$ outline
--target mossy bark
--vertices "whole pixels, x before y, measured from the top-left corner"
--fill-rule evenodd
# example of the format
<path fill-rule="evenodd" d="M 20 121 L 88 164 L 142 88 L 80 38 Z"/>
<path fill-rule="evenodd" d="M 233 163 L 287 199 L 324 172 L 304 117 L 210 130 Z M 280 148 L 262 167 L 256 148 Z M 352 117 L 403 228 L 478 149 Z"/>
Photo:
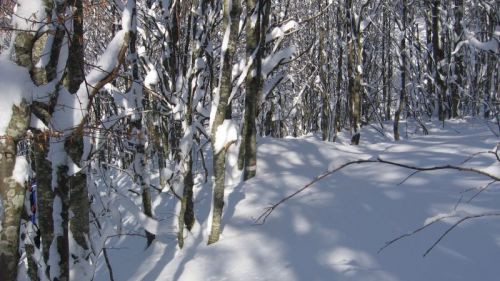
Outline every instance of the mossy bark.
<path fill-rule="evenodd" d="M 25 132 L 29 123 L 29 112 L 26 103 L 24 101 L 19 105 L 13 105 L 11 118 L 7 129 L 5 138 L 0 141 L 0 194 L 3 207 L 2 230 L 0 234 L 0 280 L 5 281 L 14 281 L 17 277 L 17 266 L 19 259 L 19 234 L 20 222 L 23 211 L 23 206 L 25 195 L 25 187 L 20 183 L 16 182 L 12 176 L 16 162 L 16 146 L 19 139 Z"/>

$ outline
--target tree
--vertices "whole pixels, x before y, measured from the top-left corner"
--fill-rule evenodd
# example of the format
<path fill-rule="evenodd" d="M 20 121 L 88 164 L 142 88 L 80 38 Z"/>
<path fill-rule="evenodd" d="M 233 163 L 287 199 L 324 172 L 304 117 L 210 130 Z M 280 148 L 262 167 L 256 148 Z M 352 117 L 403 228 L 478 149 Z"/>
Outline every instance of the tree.
<path fill-rule="evenodd" d="M 210 121 L 213 157 L 213 172 L 214 170 L 213 191 L 212 224 L 208 244 L 216 243 L 219 239 L 221 230 L 221 220 L 224 203 L 225 172 L 226 150 L 230 144 L 226 142 L 222 139 L 225 132 L 219 129 L 225 121 L 228 126 L 231 120 L 225 120 L 227 112 L 230 110 L 229 104 L 229 100 L 232 90 L 231 81 L 231 73 L 238 35 L 239 23 L 241 8 L 240 0 L 224 0 L 224 20 L 222 30 L 225 30 L 221 53 L 221 66 L 219 84 L 212 102 L 212 109 Z"/>

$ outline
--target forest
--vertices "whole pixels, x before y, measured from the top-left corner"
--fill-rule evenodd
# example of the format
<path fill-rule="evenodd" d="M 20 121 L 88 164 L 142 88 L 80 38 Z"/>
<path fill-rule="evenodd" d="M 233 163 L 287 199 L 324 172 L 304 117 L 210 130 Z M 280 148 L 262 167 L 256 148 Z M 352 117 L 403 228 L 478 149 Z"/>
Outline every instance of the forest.
<path fill-rule="evenodd" d="M 243 280 L 404 280 L 498 280 L 500 253 L 500 65 L 500 2 L 491 0 L 27 0 L 0 0 L 0 281 L 29 280 Z"/>

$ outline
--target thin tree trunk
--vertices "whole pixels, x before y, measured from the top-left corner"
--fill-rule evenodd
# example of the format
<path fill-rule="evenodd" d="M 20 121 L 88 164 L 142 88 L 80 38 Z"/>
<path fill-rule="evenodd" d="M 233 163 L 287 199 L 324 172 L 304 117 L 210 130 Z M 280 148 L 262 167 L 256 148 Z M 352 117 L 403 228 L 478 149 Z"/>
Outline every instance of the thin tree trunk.
<path fill-rule="evenodd" d="M 407 16 L 407 0 L 402 0 L 402 25 L 403 31 L 401 42 L 401 46 L 400 50 L 401 56 L 401 64 L 400 68 L 401 76 L 401 88 L 398 108 L 395 113 L 393 130 L 394 134 L 394 137 L 396 141 L 400 140 L 399 127 L 400 114 L 401 114 L 403 110 L 406 105 L 406 69 L 407 65 L 406 42 L 406 36 L 407 32 L 406 28 Z"/>
<path fill-rule="evenodd" d="M 256 152 L 256 125 L 255 121 L 257 113 L 257 101 L 262 93 L 262 85 L 261 70 L 263 46 L 264 42 L 261 41 L 261 32 L 265 32 L 265 27 L 263 27 L 265 18 L 263 5 L 269 6 L 269 4 L 264 4 L 264 1 L 258 0 L 246 0 L 247 10 L 247 18 L 251 18 L 253 14 L 256 14 L 257 19 L 254 25 L 249 22 L 246 26 L 246 53 L 247 61 L 253 59 L 253 64 L 252 68 L 247 74 L 245 82 L 245 107 L 244 120 L 242 132 L 242 142 L 240 148 L 239 163 L 239 167 L 243 172 L 243 179 L 247 180 L 255 176 L 257 163 Z"/>
<path fill-rule="evenodd" d="M 443 77 L 442 66 L 441 66 L 444 55 L 440 39 L 440 16 L 439 11 L 441 4 L 441 0 L 433 0 L 432 5 L 432 45 L 433 51 L 434 69 L 435 89 L 437 93 L 438 103 L 438 116 L 440 121 L 444 121 L 445 117 L 444 101 L 444 97 L 446 93 L 446 86 Z"/>
<path fill-rule="evenodd" d="M 342 127 L 341 124 L 341 107 L 342 95 L 341 91 L 343 76 L 342 67 L 343 65 L 344 49 L 341 44 L 337 44 L 339 49 L 338 54 L 337 68 L 338 70 L 337 75 L 336 88 L 335 92 L 337 96 L 335 107 L 335 111 L 334 132 L 335 130 L 333 141 L 335 141 L 337 136 L 338 132 L 340 132 Z M 343 40 L 342 31 L 342 22 L 344 21 L 341 7 L 339 6 L 337 9 L 337 34 L 338 42 L 341 42 Z"/>

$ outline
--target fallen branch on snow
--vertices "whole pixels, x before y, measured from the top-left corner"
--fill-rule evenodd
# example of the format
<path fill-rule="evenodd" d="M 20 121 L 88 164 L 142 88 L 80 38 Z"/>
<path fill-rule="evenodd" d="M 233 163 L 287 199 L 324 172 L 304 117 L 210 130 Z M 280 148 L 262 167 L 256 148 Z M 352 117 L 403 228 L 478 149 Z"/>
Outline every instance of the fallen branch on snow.
<path fill-rule="evenodd" d="M 345 163 L 338 167 L 332 170 L 329 170 L 322 174 L 318 176 L 313 180 L 307 184 L 291 194 L 285 197 L 276 203 L 269 207 L 265 208 L 264 212 L 253 222 L 256 224 L 264 224 L 268 216 L 279 206 L 283 203 L 297 195 L 314 184 L 327 177 L 333 174 L 342 169 L 355 164 L 372 163 L 381 163 L 404 168 L 415 170 L 410 176 L 420 171 L 450 170 L 454 170 L 470 172 L 476 173 L 490 178 L 494 181 L 492 182 L 500 181 L 500 176 L 495 175 L 478 169 L 467 167 L 452 165 L 448 164 L 446 165 L 426 167 L 421 167 L 404 164 L 387 160 L 378 157 L 375 159 L 372 158 L 368 159 L 361 159 L 352 161 Z"/>
<path fill-rule="evenodd" d="M 480 189 L 469 201 L 471 200 L 495 182 L 500 181 L 500 176 L 495 175 L 478 169 L 467 167 L 452 165 L 448 164 L 446 165 L 427 167 L 421 167 L 404 164 L 387 160 L 378 157 L 375 159 L 361 159 L 345 163 L 335 169 L 327 171 L 317 177 L 306 185 L 267 208 L 265 210 L 255 221 L 255 224 L 264 224 L 269 215 L 279 206 L 283 203 L 292 198 L 321 180 L 350 165 L 368 163 L 381 163 L 414 170 L 415 171 L 405 178 L 400 184 L 402 183 L 415 174 L 422 171 L 426 171 L 443 170 L 447 169 L 470 172 L 476 173 L 488 177 L 492 179 L 492 181 Z M 467 215 L 462 217 L 445 231 L 426 251 L 423 255 L 423 257 L 427 256 L 440 242 L 446 236 L 455 228 L 462 223 L 468 220 L 485 217 L 500 216 L 500 211 L 498 212 L 484 213 Z M 447 218 L 460 217 L 456 214 L 452 214 L 434 219 L 423 226 L 409 233 L 404 234 L 396 238 L 385 243 L 383 247 L 379 249 L 378 253 L 379 253 L 392 244 L 402 239 L 418 233 L 431 225 Z M 494 153 L 498 157 L 498 144 Z M 471 159 L 467 159 L 464 163 Z"/>

